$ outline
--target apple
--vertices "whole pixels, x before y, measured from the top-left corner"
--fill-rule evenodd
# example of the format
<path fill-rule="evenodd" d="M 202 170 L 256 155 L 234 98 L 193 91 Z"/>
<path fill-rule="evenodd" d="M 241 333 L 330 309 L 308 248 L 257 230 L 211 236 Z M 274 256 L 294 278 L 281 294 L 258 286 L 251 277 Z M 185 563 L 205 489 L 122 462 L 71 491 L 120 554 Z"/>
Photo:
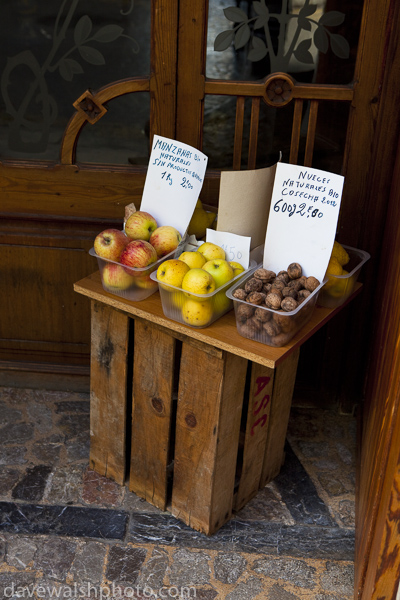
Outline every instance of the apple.
<path fill-rule="evenodd" d="M 135 278 L 128 274 L 124 268 L 120 265 L 112 262 L 107 262 L 104 267 L 102 273 L 102 277 L 103 283 L 110 291 L 114 290 L 118 290 L 120 291 L 128 289 L 135 282 Z"/>
<path fill-rule="evenodd" d="M 206 260 L 204 256 L 200 253 L 196 251 L 184 251 L 179 257 L 179 259 L 187 264 L 191 268 L 201 268 L 205 264 Z"/>
<path fill-rule="evenodd" d="M 157 261 L 157 254 L 155 249 L 149 242 L 142 240 L 132 240 L 127 245 L 123 251 L 120 258 L 120 263 L 126 266 L 134 268 L 143 268 Z"/>
<path fill-rule="evenodd" d="M 196 300 L 189 298 L 185 300 L 182 310 L 182 318 L 185 323 L 192 326 L 203 327 L 209 324 L 213 317 L 213 305 L 211 300 L 194 301 Z"/>
<path fill-rule="evenodd" d="M 193 268 L 188 271 L 183 278 L 181 286 L 184 291 L 193 294 L 202 295 L 214 292 L 216 288 L 215 282 L 211 274 L 201 268 Z M 191 296 L 192 298 L 196 300 L 196 296 Z M 198 297 L 199 302 L 203 300 Z"/>
<path fill-rule="evenodd" d="M 150 235 L 149 242 L 155 249 L 159 258 L 165 256 L 177 248 L 182 239 L 180 232 L 175 228 L 171 226 L 160 226 L 155 229 Z"/>
<path fill-rule="evenodd" d="M 153 288 L 157 290 L 158 286 L 157 282 L 153 281 L 150 276 L 151 275 L 146 275 L 142 274 L 139 276 L 135 276 L 135 285 L 139 288 L 148 290 Z"/>
<path fill-rule="evenodd" d="M 178 259 L 170 259 L 165 261 L 158 267 L 157 272 L 157 277 L 158 281 L 168 285 L 180 288 L 182 283 L 183 278 L 190 269 L 188 265 L 184 262 Z"/>
<path fill-rule="evenodd" d="M 196 250 L 201 253 L 205 257 L 206 261 L 220 258 L 222 259 L 226 259 L 226 255 L 224 249 L 219 246 L 211 242 L 205 242 Z"/>
<path fill-rule="evenodd" d="M 124 231 L 112 228 L 109 228 L 99 233 L 94 240 L 94 250 L 99 257 L 114 261 L 118 261 L 122 252 L 130 240 Z"/>
<path fill-rule="evenodd" d="M 224 259 L 215 259 L 206 262 L 201 268 L 211 274 L 215 281 L 216 287 L 217 288 L 221 287 L 228 282 L 233 279 L 234 271 L 232 267 L 229 262 Z"/>
<path fill-rule="evenodd" d="M 229 261 L 229 263 L 233 269 L 234 273 L 233 277 L 235 278 L 236 277 L 241 273 L 245 271 L 245 269 L 239 262 L 233 261 Z"/>
<path fill-rule="evenodd" d="M 158 225 L 154 217 L 146 211 L 138 211 L 131 214 L 128 218 L 125 224 L 125 232 L 128 237 L 133 240 L 140 240 L 149 241 L 151 235 Z"/>
<path fill-rule="evenodd" d="M 217 317 L 221 316 L 229 310 L 233 308 L 233 301 L 226 295 L 225 290 L 220 290 L 222 291 L 217 292 L 214 298 L 214 312 Z"/>

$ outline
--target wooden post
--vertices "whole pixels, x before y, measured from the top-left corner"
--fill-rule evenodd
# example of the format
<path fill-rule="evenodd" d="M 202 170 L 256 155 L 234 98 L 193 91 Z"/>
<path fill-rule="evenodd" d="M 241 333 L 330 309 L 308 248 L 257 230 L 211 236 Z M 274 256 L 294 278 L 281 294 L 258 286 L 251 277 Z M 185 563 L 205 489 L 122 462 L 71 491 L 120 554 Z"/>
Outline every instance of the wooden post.
<path fill-rule="evenodd" d="M 91 366 L 90 389 L 90 467 L 98 473 L 116 481 L 121 485 L 125 482 L 126 462 L 127 364 L 129 326 L 128 316 L 102 303 L 92 300 L 91 307 Z"/>
<path fill-rule="evenodd" d="M 274 380 L 274 369 L 269 368 L 255 363 L 251 363 L 251 370 L 249 396 L 247 411 L 246 428 L 244 436 L 243 459 L 239 485 L 235 496 L 234 511 L 240 510 L 259 490 L 269 429 L 269 418 Z"/>
<path fill-rule="evenodd" d="M 260 483 L 260 488 L 262 488 L 271 480 L 278 475 L 284 460 L 284 448 L 291 407 L 293 393 L 300 350 L 298 347 L 290 354 L 276 367 L 275 372 L 269 419 L 268 434 L 265 452 L 263 468 Z"/>
<path fill-rule="evenodd" d="M 169 333 L 145 321 L 135 319 L 134 339 L 132 420 L 131 461 L 129 489 L 164 511 L 167 505 L 168 467 L 172 458 L 172 450 L 170 441 L 173 391 L 175 340 Z"/>
<path fill-rule="evenodd" d="M 176 429 L 174 473 L 171 510 L 173 515 L 192 527 L 210 535 L 232 516 L 233 496 L 242 406 L 247 364 L 247 360 L 235 355 L 221 351 L 219 358 L 209 352 L 206 345 L 202 348 L 183 342 L 180 370 Z"/>

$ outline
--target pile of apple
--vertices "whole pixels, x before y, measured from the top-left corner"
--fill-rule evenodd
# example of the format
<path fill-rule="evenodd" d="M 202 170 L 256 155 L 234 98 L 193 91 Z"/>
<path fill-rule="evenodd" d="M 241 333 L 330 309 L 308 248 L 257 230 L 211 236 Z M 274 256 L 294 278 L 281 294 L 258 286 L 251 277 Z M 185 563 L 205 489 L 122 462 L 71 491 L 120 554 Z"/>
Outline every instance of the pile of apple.
<path fill-rule="evenodd" d="M 170 259 L 163 262 L 157 269 L 157 280 L 164 290 L 168 290 L 168 286 L 180 288 L 179 297 L 175 305 L 180 308 L 183 322 L 193 326 L 204 327 L 217 317 L 222 315 L 230 307 L 230 301 L 223 290 L 214 295 L 213 293 L 245 270 L 240 263 L 226 260 L 225 250 L 216 244 L 209 242 L 205 242 L 194 251 L 185 251 L 176 259 Z M 175 292 L 170 287 L 168 291 Z M 182 304 L 182 291 L 184 300 Z"/>
<path fill-rule="evenodd" d="M 150 287 L 154 284 L 149 276 L 149 271 L 141 271 L 148 267 L 177 248 L 182 239 L 180 232 L 172 226 L 159 226 L 155 218 L 146 211 L 136 211 L 129 216 L 125 224 L 125 231 L 121 230 L 110 228 L 99 233 L 94 240 L 94 250 L 99 257 L 111 262 L 106 262 L 102 271 L 103 282 L 107 288 L 117 290 L 127 290 L 134 284 L 140 287 Z M 141 269 L 137 273 L 132 269 Z"/>

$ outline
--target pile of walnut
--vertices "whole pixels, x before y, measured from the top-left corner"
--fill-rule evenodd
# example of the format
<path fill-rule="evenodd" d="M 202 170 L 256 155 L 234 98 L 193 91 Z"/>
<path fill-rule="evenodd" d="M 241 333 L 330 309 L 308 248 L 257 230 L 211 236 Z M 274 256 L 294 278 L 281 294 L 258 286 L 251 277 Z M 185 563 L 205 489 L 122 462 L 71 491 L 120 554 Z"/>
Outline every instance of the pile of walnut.
<path fill-rule="evenodd" d="M 252 277 L 246 281 L 243 288 L 236 289 L 233 293 L 233 297 L 243 301 L 236 308 L 236 317 L 239 333 L 251 339 L 260 338 L 267 343 L 274 346 L 282 346 L 293 337 L 299 325 L 305 322 L 307 315 L 314 305 L 305 305 L 304 310 L 299 311 L 294 315 L 286 315 L 285 313 L 293 311 L 321 284 L 314 276 L 307 277 L 302 274 L 302 266 L 297 263 L 291 263 L 285 271 L 280 271 L 277 275 L 272 271 L 260 267 L 254 272 Z"/>

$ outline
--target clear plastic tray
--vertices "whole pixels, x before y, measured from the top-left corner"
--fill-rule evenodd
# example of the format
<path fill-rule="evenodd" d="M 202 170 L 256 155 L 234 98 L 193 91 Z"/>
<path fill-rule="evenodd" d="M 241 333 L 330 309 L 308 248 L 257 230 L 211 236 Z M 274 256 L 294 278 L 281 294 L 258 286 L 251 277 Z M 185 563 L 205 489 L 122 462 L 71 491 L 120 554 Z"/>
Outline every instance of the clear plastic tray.
<path fill-rule="evenodd" d="M 238 283 L 229 288 L 226 293 L 227 297 L 233 301 L 235 312 L 238 333 L 243 337 L 254 340 L 273 347 L 281 347 L 288 343 L 309 320 L 315 307 L 319 295 L 326 281 L 325 280 L 309 295 L 307 299 L 291 312 L 279 311 L 268 308 L 264 306 L 257 306 L 236 298 L 232 295 L 237 288 L 244 288 L 246 281 L 252 277 L 253 271 Z M 244 314 L 243 305 L 245 306 L 248 314 Z M 263 267 L 261 263 L 258 267 Z"/>
<path fill-rule="evenodd" d="M 241 273 L 231 280 L 211 293 L 202 295 L 185 292 L 180 288 L 162 283 L 158 281 L 156 271 L 149 276 L 153 281 L 159 285 L 159 290 L 162 303 L 163 311 L 166 317 L 173 320 L 195 328 L 206 328 L 234 307 L 231 299 L 227 297 L 226 292 L 233 282 L 238 282 L 257 266 L 255 261 L 250 261 L 250 265 L 248 269 Z"/>
<path fill-rule="evenodd" d="M 327 282 L 320 294 L 318 298 L 318 304 L 323 307 L 334 308 L 342 305 L 347 299 L 353 291 L 363 265 L 371 257 L 367 252 L 343 245 L 350 257 L 350 262 L 343 267 L 349 273 L 339 276 L 335 276 L 327 275 Z"/>
<path fill-rule="evenodd" d="M 90 255 L 96 257 L 98 262 L 103 288 L 106 291 L 130 301 L 140 301 L 147 298 L 158 290 L 158 284 L 150 276 L 152 272 L 158 269 L 159 265 L 167 259 L 175 257 L 176 253 L 180 254 L 182 250 L 179 246 L 178 248 L 149 266 L 142 268 L 133 268 L 98 256 L 95 252 L 93 247 L 89 252 Z M 116 285 L 110 285 L 109 282 L 110 270 L 111 272 L 112 280 L 116 282 Z"/>

